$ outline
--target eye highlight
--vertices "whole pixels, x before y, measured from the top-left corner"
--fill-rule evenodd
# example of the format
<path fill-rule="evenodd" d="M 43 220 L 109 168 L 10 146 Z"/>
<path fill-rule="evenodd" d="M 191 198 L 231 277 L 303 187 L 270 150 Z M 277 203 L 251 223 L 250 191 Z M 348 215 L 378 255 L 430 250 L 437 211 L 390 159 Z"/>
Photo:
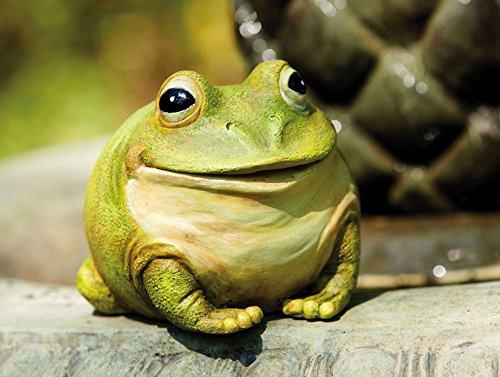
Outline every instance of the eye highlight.
<path fill-rule="evenodd" d="M 188 91 L 184 89 L 180 88 L 172 88 L 165 91 L 160 97 L 159 104 L 159 108 L 161 112 L 166 113 L 174 113 L 189 109 L 196 102 L 192 94 Z"/>
<path fill-rule="evenodd" d="M 306 85 L 304 81 L 296 70 L 288 66 L 282 70 L 280 77 L 280 91 L 281 95 L 285 102 L 293 107 L 298 110 L 303 111 L 306 109 L 306 93 L 307 89 Z"/>
<path fill-rule="evenodd" d="M 202 90 L 195 81 L 188 77 L 183 76 L 179 76 L 168 80 L 164 83 L 157 97 L 157 115 L 162 125 L 168 127 L 180 127 L 185 126 L 191 123 L 197 118 L 200 111 L 202 98 Z"/>
<path fill-rule="evenodd" d="M 300 94 L 305 94 L 307 89 L 305 83 L 301 77 L 298 73 L 299 72 L 293 72 L 290 76 L 288 82 L 288 87 L 294 91 Z"/>

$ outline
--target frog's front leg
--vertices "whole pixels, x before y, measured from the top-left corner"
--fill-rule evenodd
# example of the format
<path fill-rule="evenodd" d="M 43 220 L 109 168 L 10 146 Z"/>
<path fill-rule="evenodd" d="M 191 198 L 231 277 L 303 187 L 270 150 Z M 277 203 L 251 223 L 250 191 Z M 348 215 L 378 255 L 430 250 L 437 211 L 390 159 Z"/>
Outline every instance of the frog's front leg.
<path fill-rule="evenodd" d="M 286 301 L 283 306 L 283 313 L 289 315 L 297 317 L 303 317 L 307 319 L 327 319 L 331 318 L 342 310 L 347 304 L 354 289 L 355 289 L 359 267 L 360 249 L 359 224 L 357 217 L 348 221 L 340 234 L 339 240 L 335 246 L 332 256 L 323 270 L 319 278 L 317 286 L 322 290 L 317 294 L 302 298 Z"/>
<path fill-rule="evenodd" d="M 151 301 L 164 317 L 177 326 L 187 330 L 218 334 L 232 333 L 240 330 L 249 328 L 260 322 L 263 316 L 262 310 L 256 306 L 252 306 L 245 309 L 228 308 L 218 309 L 208 302 L 194 277 L 180 261 L 173 259 L 154 259 L 144 271 L 143 278 L 144 285 Z"/>

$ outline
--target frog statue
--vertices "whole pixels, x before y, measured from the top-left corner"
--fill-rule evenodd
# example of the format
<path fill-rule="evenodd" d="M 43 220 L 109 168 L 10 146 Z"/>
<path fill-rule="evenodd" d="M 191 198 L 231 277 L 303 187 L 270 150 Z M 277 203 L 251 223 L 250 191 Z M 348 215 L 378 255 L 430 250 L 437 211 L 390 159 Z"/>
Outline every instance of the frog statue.
<path fill-rule="evenodd" d="M 106 146 L 95 167 L 87 191 L 84 216 L 91 256 L 82 264 L 77 277 L 77 289 L 100 313 L 111 314 L 134 312 L 153 319 L 166 319 L 180 328 L 207 333 L 226 334 L 249 328 L 261 321 L 264 312 L 282 311 L 286 315 L 311 319 L 329 319 L 345 307 L 355 287 L 358 273 L 360 247 L 358 194 L 350 173 L 337 147 L 334 127 L 324 114 L 306 100 L 306 86 L 299 74 L 283 60 L 260 63 L 242 84 L 218 87 L 211 84 L 199 74 L 191 71 L 181 71 L 174 74 L 163 83 L 155 101 L 140 109 L 121 126 Z"/>

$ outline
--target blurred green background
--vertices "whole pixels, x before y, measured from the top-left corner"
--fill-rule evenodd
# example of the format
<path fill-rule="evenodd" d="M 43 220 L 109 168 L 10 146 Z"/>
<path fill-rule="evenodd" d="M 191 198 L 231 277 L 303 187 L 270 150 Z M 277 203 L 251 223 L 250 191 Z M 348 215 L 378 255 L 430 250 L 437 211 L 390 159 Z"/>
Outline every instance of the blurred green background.
<path fill-rule="evenodd" d="M 1 143 L 0 158 L 32 148 L 84 139 L 115 130 L 135 109 L 152 100 L 164 79 L 177 70 L 192 69 L 201 73 L 210 81 L 216 84 L 236 83 L 242 80 L 247 69 L 237 49 L 232 27 L 232 9 L 229 1 L 189 0 L 114 1 L 110 0 L 1 0 L 0 5 L 0 134 Z"/>

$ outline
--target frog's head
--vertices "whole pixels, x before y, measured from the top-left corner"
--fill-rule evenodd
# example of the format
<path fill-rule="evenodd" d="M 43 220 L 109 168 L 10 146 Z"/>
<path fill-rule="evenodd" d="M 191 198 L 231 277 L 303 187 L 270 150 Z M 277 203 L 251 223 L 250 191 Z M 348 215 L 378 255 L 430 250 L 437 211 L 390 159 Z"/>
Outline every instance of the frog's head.
<path fill-rule="evenodd" d="M 306 87 L 299 74 L 284 61 L 261 62 L 242 84 L 218 87 L 207 82 L 200 74 L 190 71 L 181 71 L 174 74 L 163 83 L 154 104 L 149 105 L 147 115 L 136 124 L 132 142 L 141 146 L 140 157 L 144 165 L 160 169 L 178 172 L 210 174 L 247 174 L 259 171 L 280 169 L 307 164 L 323 159 L 332 150 L 335 140 L 335 132 L 331 123 L 324 114 L 306 101 Z"/>

